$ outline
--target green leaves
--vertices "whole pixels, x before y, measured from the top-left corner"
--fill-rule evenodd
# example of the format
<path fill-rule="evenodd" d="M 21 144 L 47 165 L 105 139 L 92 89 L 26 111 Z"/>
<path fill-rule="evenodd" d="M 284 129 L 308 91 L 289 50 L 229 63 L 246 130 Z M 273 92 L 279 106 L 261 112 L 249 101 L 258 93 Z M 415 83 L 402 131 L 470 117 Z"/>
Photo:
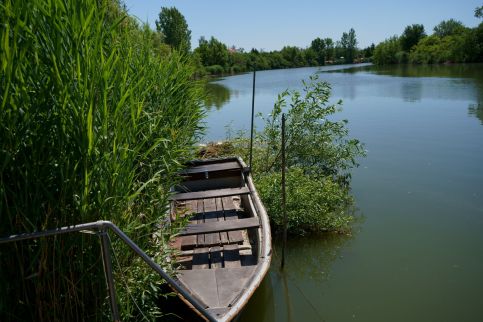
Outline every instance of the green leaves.
<path fill-rule="evenodd" d="M 193 143 L 201 130 L 198 124 L 202 116 L 200 86 L 192 80 L 193 70 L 178 53 L 160 53 L 151 36 L 156 32 L 141 28 L 133 18 L 127 16 L 115 0 L 43 0 L 19 1 L 5 0 L 0 5 L 3 20 L 0 26 L 0 102 L 0 235 L 58 227 L 103 219 L 112 220 L 146 251 L 160 252 L 159 247 L 152 244 L 151 233 L 166 211 L 168 189 L 175 181 L 175 173 L 183 162 L 191 156 Z M 105 296 L 104 278 L 99 259 L 99 244 L 85 236 L 66 235 L 60 243 L 39 242 L 18 244 L 16 248 L 2 250 L 2 259 L 17 266 L 0 266 L 0 280 L 6 295 L 0 298 L 0 307 L 10 307 L 12 316 L 22 320 L 56 320 L 60 316 L 66 320 L 101 318 Z M 134 284 L 148 269 L 131 259 L 131 253 L 113 240 L 124 272 Z M 134 293 L 129 296 L 121 290 L 119 295 L 129 301 L 139 296 L 147 284 L 134 287 Z M 125 317 L 139 314 L 136 307 L 127 304 L 121 308 Z M 146 306 L 153 307 L 154 299 L 145 299 Z M 26 278 L 34 273 L 37 278 Z M 17 305 L 21 301 L 29 304 Z"/>
<path fill-rule="evenodd" d="M 286 158 L 288 174 L 287 179 L 288 191 L 287 208 L 290 232 L 296 234 L 325 231 L 346 231 L 352 218 L 346 211 L 352 200 L 349 193 L 350 168 L 357 166 L 357 158 L 364 155 L 364 150 L 358 140 L 347 140 L 347 120 L 333 121 L 333 114 L 341 108 L 341 101 L 335 104 L 328 104 L 332 89 L 328 83 L 318 81 L 318 75 L 313 75 L 308 82 L 303 82 L 303 91 L 286 91 L 280 94 L 262 132 L 257 134 L 255 161 L 255 173 L 256 183 L 275 228 L 282 226 L 280 199 L 280 184 L 281 162 L 280 158 L 281 142 L 281 114 L 286 112 Z"/>
<path fill-rule="evenodd" d="M 257 134 L 262 146 L 267 146 L 280 151 L 281 125 L 281 112 L 286 112 L 287 116 L 286 137 L 287 167 L 297 166 L 302 167 L 306 173 L 323 176 L 333 175 L 335 176 L 342 175 L 345 170 L 357 165 L 351 156 L 364 153 L 362 147 L 345 139 L 348 132 L 345 127 L 346 121 L 331 121 L 332 116 L 341 106 L 341 101 L 334 104 L 328 103 L 331 93 L 331 89 L 328 83 L 318 81 L 318 75 L 310 76 L 309 82 L 303 82 L 303 92 L 293 91 L 286 91 L 280 94 L 262 132 Z M 262 172 L 279 171 L 281 166 L 278 153 L 266 156 L 257 166 Z M 340 157 L 345 155 L 349 157 Z"/>
<path fill-rule="evenodd" d="M 286 180 L 287 184 L 287 199 L 286 203 L 289 232 L 293 234 L 303 235 L 309 233 L 314 233 L 330 231 L 345 232 L 350 230 L 350 223 L 353 219 L 351 214 L 348 211 L 348 206 L 352 203 L 352 199 L 347 190 L 340 187 L 337 183 L 327 178 L 318 178 L 305 174 L 303 169 L 298 167 L 291 167 L 288 171 Z M 279 230 L 283 225 L 283 219 L 280 201 L 281 189 L 281 174 L 277 172 L 271 172 L 257 177 L 256 183 L 262 199 L 269 215 L 274 228 Z"/>
<path fill-rule="evenodd" d="M 357 160 L 366 154 L 362 144 L 356 139 L 348 139 L 347 120 L 336 121 L 336 112 L 341 109 L 342 101 L 333 104 L 329 103 L 331 96 L 330 84 L 318 80 L 318 75 L 313 75 L 307 82 L 303 82 L 303 91 L 285 91 L 279 94 L 270 114 L 262 118 L 265 122 L 264 129 L 256 132 L 253 153 L 253 174 L 257 188 L 270 217 L 273 229 L 278 230 L 283 224 L 281 205 L 281 123 L 282 113 L 286 113 L 286 136 L 287 194 L 287 211 L 289 219 L 289 232 L 293 234 L 303 234 L 329 231 L 344 232 L 350 231 L 350 224 L 353 219 L 351 206 L 353 202 L 350 192 L 350 169 L 358 165 Z M 225 150 L 229 153 L 247 158 L 249 140 L 242 136 L 229 139 L 233 147 Z"/>
<path fill-rule="evenodd" d="M 157 30 L 163 34 L 165 42 L 173 48 L 184 54 L 188 53 L 190 50 L 191 32 L 188 28 L 187 22 L 182 14 L 174 7 L 170 8 L 162 7 L 159 16 L 159 20 L 156 21 Z"/>

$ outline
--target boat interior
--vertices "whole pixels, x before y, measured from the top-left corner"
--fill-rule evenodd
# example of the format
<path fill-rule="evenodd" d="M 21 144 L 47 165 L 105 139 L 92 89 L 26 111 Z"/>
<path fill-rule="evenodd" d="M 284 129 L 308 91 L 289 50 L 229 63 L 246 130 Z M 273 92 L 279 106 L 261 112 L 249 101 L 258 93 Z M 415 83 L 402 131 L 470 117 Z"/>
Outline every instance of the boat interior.
<path fill-rule="evenodd" d="M 188 219 L 188 224 L 175 240 L 173 245 L 178 251 L 177 261 L 181 266 L 177 273 L 178 280 L 216 315 L 220 316 L 227 312 L 243 292 L 254 273 L 260 260 L 261 223 L 251 196 L 251 192 L 247 181 L 248 169 L 239 159 L 233 158 L 219 162 L 195 161 L 181 173 L 183 180 L 175 188 L 175 193 L 171 198 L 171 218 L 183 217 Z"/>

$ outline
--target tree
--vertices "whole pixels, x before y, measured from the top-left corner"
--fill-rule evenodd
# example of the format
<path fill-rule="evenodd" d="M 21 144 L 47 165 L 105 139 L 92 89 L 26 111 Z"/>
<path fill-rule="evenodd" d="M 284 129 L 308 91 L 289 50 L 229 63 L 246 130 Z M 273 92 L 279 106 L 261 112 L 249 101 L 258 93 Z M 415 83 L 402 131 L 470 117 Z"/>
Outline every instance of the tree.
<path fill-rule="evenodd" d="M 365 58 L 370 58 L 374 55 L 375 45 L 376 44 L 372 43 L 371 46 L 369 46 L 362 51 L 364 59 Z"/>
<path fill-rule="evenodd" d="M 462 22 L 454 20 L 455 19 L 444 20 L 436 26 L 434 28 L 434 34 L 440 37 L 443 37 L 463 33 L 466 29 L 466 28 L 462 23 Z"/>
<path fill-rule="evenodd" d="M 325 65 L 326 49 L 326 45 L 325 41 L 319 38 L 315 38 L 311 43 L 311 44 L 310 48 L 315 52 L 316 56 L 316 60 L 319 65 Z"/>
<path fill-rule="evenodd" d="M 188 28 L 187 22 L 182 14 L 174 7 L 170 8 L 162 7 L 159 16 L 159 20 L 156 21 L 157 30 L 163 34 L 165 43 L 182 53 L 188 53 L 190 50 L 191 32 Z"/>
<path fill-rule="evenodd" d="M 475 10 L 474 16 L 477 18 L 483 18 L 483 6 L 479 6 L 481 7 L 477 7 Z"/>
<path fill-rule="evenodd" d="M 287 200 L 287 215 L 291 233 L 300 234 L 325 231 L 344 231 L 353 218 L 345 211 L 352 201 L 349 193 L 350 169 L 357 166 L 357 159 L 365 154 L 363 146 L 358 140 L 348 138 L 347 121 L 333 121 L 333 116 L 341 107 L 342 101 L 334 104 L 329 102 L 331 95 L 331 88 L 328 83 L 319 81 L 318 76 L 314 74 L 307 82 L 303 81 L 303 91 L 285 91 L 279 94 L 271 113 L 264 118 L 265 126 L 256 136 L 254 155 L 257 188 L 268 211 L 274 229 L 281 228 L 283 221 L 280 209 L 280 170 L 282 166 L 280 159 L 281 139 L 281 123 L 282 113 L 286 113 L 285 141 L 286 149 L 286 165 L 288 169 L 287 182 L 288 189 Z"/>
<path fill-rule="evenodd" d="M 212 36 L 208 42 L 203 36 L 199 40 L 199 46 L 195 49 L 195 53 L 196 53 L 200 56 L 202 64 L 205 66 L 214 66 L 218 65 L 224 68 L 228 65 L 228 51 L 227 46 Z"/>
<path fill-rule="evenodd" d="M 352 27 L 348 33 L 343 32 L 340 43 L 344 53 L 344 61 L 347 63 L 353 63 L 355 55 L 357 43 L 356 34 L 355 36 L 355 31 Z"/>
<path fill-rule="evenodd" d="M 325 38 L 324 40 L 326 51 L 326 56 L 325 61 L 334 61 L 335 57 L 334 48 L 334 43 L 332 39 L 330 38 Z"/>
<path fill-rule="evenodd" d="M 323 62 L 323 56 L 318 56 L 318 54 L 310 47 L 303 50 L 302 49 L 303 59 L 307 66 L 319 66 L 323 64 L 319 63 L 319 60 L 321 57 Z"/>
<path fill-rule="evenodd" d="M 421 24 L 414 24 L 406 27 L 403 33 L 400 38 L 402 50 L 408 52 L 416 45 L 417 45 L 420 40 L 421 39 L 426 36 L 425 29 L 424 31 L 424 26 Z"/>
<path fill-rule="evenodd" d="M 392 64 L 398 63 L 397 54 L 401 50 L 401 46 L 399 38 L 396 35 L 380 43 L 375 47 L 373 59 L 374 63 L 379 65 Z"/>
<path fill-rule="evenodd" d="M 302 54 L 302 52 L 300 48 L 293 46 L 285 46 L 281 51 L 282 57 L 292 65 L 290 66 L 297 67 L 301 67 L 305 66 L 305 60 Z"/>

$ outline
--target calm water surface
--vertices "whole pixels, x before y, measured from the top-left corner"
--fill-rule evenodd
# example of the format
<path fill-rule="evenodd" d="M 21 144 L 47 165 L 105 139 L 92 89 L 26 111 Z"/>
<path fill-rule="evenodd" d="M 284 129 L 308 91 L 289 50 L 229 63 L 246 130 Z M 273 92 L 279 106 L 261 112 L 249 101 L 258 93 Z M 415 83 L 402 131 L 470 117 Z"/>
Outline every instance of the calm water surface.
<path fill-rule="evenodd" d="M 349 119 L 350 135 L 365 142 L 368 155 L 353 172 L 352 187 L 361 218 L 356 225 L 352 236 L 326 236 L 289 239 L 286 273 L 279 272 L 279 248 L 275 248 L 271 271 L 242 314 L 240 321 L 483 321 L 483 65 L 457 66 L 403 68 L 393 67 L 379 68 L 368 66 L 340 70 L 311 68 L 257 72 L 256 110 L 265 114 L 270 111 L 277 94 L 286 89 L 300 89 L 300 82 L 316 72 L 333 86 L 333 101 L 343 99 L 343 110 L 337 117 Z M 226 125 L 230 124 L 231 130 L 248 129 L 251 105 L 251 75 L 238 75 L 214 82 L 210 88 L 213 94 L 210 111 L 206 120 L 208 129 L 206 140 L 225 139 Z"/>

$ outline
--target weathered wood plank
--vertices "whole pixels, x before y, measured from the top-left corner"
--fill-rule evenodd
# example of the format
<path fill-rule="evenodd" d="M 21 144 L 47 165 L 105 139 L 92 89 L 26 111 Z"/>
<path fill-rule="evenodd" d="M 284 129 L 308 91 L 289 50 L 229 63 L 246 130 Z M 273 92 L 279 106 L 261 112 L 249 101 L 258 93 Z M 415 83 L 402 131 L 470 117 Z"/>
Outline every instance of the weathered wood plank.
<path fill-rule="evenodd" d="M 239 187 L 235 188 L 218 189 L 201 191 L 191 192 L 178 193 L 170 196 L 169 199 L 178 201 L 185 200 L 192 200 L 210 198 L 239 195 L 246 194 L 250 194 L 248 187 Z"/>
<path fill-rule="evenodd" d="M 225 221 L 225 219 L 222 202 L 222 198 L 217 198 L 215 199 L 216 205 L 216 207 L 218 215 L 218 220 L 221 221 Z M 220 240 L 222 244 L 226 244 L 230 242 L 229 241 L 228 232 L 220 232 Z"/>
<path fill-rule="evenodd" d="M 224 245 L 223 250 L 224 267 L 227 268 L 241 267 L 240 258 L 239 249 L 238 245 Z"/>
<path fill-rule="evenodd" d="M 209 249 L 207 248 L 196 248 L 195 250 L 194 248 L 192 263 L 192 268 L 193 270 L 198 269 L 209 269 Z"/>
<path fill-rule="evenodd" d="M 241 244 L 243 245 L 237 244 L 230 244 L 230 246 L 237 247 L 240 252 L 245 251 L 252 251 L 252 247 L 251 245 L 247 243 L 248 244 Z M 180 258 L 181 257 L 186 256 L 191 256 L 191 258 L 193 254 L 193 250 L 187 250 L 179 253 Z"/>
<path fill-rule="evenodd" d="M 180 245 L 181 250 L 189 250 L 195 248 L 197 245 L 197 236 L 195 235 L 191 235 L 187 236 L 183 236 L 177 237 L 181 239 L 181 247 Z"/>
<path fill-rule="evenodd" d="M 198 222 L 199 216 L 200 215 L 195 213 L 197 213 L 197 203 L 199 203 L 195 200 L 189 200 L 185 202 L 184 203 L 184 207 L 183 211 L 187 214 L 191 214 L 190 222 L 194 224 Z M 197 238 L 194 234 L 189 236 L 185 236 L 179 237 L 181 240 L 181 244 L 180 246 L 181 250 L 185 250 L 192 249 L 197 246 Z"/>
<path fill-rule="evenodd" d="M 197 224 L 201 224 L 204 223 L 204 204 L 203 200 L 197 200 L 197 205 L 198 213 L 199 217 L 197 221 Z M 204 245 L 205 243 L 204 234 L 200 234 L 196 236 L 198 245 Z M 190 225 L 189 223 L 188 226 Z"/>
<path fill-rule="evenodd" d="M 223 266 L 222 252 L 222 248 L 219 246 L 214 246 L 216 247 L 211 247 L 210 252 L 210 268 L 222 268 Z"/>
<path fill-rule="evenodd" d="M 191 200 L 187 200 L 183 201 L 179 201 L 175 202 L 177 210 L 175 211 L 181 215 L 188 215 L 192 213 L 196 213 L 197 209 L 197 203 Z"/>
<path fill-rule="evenodd" d="M 218 223 L 218 216 L 216 212 L 216 203 L 214 198 L 211 198 L 207 199 L 203 199 L 204 205 L 204 222 L 207 223 L 211 223 L 215 224 Z M 209 246 L 216 245 L 220 244 L 220 237 L 219 232 L 212 232 L 214 233 L 209 233 L 205 234 L 205 238 L 204 242 L 206 246 Z"/>
<path fill-rule="evenodd" d="M 220 171 L 235 170 L 242 170 L 241 166 L 238 162 L 234 161 L 229 162 L 217 163 L 211 164 L 199 165 L 190 167 L 181 171 L 180 174 L 182 175 L 186 175 L 199 173 L 210 172 Z"/>
<path fill-rule="evenodd" d="M 197 234 L 205 234 L 209 233 L 227 231 L 242 230 L 246 229 L 259 227 L 260 223 L 259 218 L 255 217 L 245 218 L 237 220 L 232 220 L 220 222 L 207 222 L 199 224 L 190 224 L 179 234 L 183 236 Z"/>
<path fill-rule="evenodd" d="M 238 209 L 238 206 L 236 206 L 233 199 L 235 198 L 237 201 L 238 202 L 239 202 L 239 198 L 237 197 L 230 196 L 226 197 L 222 197 L 222 203 L 224 211 L 230 210 L 234 210 Z"/>
<path fill-rule="evenodd" d="M 223 203 L 223 207 L 226 221 L 237 220 L 238 218 L 238 213 L 236 210 L 238 207 L 234 205 L 233 198 L 234 197 L 224 197 L 226 198 L 222 198 Z M 242 231 L 238 230 L 234 230 L 236 231 L 232 231 L 228 232 L 228 236 L 230 244 L 231 243 L 238 243 L 243 242 L 243 236 Z"/>

